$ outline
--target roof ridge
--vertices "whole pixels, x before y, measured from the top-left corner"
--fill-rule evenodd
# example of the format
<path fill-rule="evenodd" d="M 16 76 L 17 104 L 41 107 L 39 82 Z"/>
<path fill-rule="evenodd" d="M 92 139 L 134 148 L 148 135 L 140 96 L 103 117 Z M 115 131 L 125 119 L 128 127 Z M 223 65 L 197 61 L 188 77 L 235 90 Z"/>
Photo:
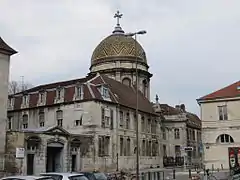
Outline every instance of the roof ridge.
<path fill-rule="evenodd" d="M 223 90 L 227 91 L 227 90 L 235 85 L 239 84 L 240 82 L 240 80 L 236 81 L 234 83 L 224 86 L 224 87 L 217 90 L 213 91 L 210 93 L 197 99 L 197 101 L 202 100 L 212 99 L 221 98 L 225 98 L 228 97 L 223 95 L 219 96 L 221 95 L 217 95 L 217 93 L 221 93 Z M 233 97 L 237 97 L 232 94 L 231 95 Z M 236 89 L 237 91 L 237 87 L 235 87 Z"/>

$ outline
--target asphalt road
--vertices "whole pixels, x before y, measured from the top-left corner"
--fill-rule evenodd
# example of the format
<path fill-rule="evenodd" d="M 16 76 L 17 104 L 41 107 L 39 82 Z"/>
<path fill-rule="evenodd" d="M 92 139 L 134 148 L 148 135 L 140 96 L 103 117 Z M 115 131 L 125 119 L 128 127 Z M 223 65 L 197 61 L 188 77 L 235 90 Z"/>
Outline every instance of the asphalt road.
<path fill-rule="evenodd" d="M 229 180 L 229 172 L 227 171 L 223 171 L 219 172 L 213 172 L 213 174 L 216 178 L 218 180 Z M 189 174 L 188 172 L 178 171 L 176 173 L 176 180 L 188 180 L 189 178 Z M 173 179 L 173 175 L 172 171 L 167 171 L 163 174 L 165 174 L 165 176 L 164 180 L 167 179 L 171 179 L 169 180 Z M 202 180 L 204 180 L 204 176 L 202 171 L 200 174 Z M 192 176 L 193 176 L 197 174 L 196 172 L 192 172 Z M 214 180 L 213 178 L 212 180 Z"/>

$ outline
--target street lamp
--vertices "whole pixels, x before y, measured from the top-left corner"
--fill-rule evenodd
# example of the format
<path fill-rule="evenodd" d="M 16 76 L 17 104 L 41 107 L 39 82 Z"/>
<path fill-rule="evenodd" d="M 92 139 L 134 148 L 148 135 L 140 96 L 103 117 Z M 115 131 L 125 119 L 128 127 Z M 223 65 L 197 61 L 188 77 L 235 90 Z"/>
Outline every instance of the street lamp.
<path fill-rule="evenodd" d="M 127 36 L 133 37 L 134 35 L 135 43 L 135 58 L 136 68 L 135 66 L 136 74 L 136 147 L 137 145 L 136 150 L 136 180 L 139 180 L 139 137 L 138 116 L 139 107 L 138 98 L 139 83 L 138 80 L 138 68 L 137 70 L 138 64 L 137 47 L 137 35 L 142 35 L 148 33 L 144 30 L 140 30 L 142 31 L 138 31 L 133 33 L 128 33 L 124 35 Z"/>

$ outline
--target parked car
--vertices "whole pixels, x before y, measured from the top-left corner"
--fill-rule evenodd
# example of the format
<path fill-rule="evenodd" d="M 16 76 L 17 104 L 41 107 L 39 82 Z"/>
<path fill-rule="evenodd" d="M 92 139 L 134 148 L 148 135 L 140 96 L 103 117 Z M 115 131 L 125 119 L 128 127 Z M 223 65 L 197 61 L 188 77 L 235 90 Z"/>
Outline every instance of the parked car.
<path fill-rule="evenodd" d="M 108 180 L 107 176 L 103 173 L 101 172 L 80 172 L 83 174 L 90 180 Z"/>
<path fill-rule="evenodd" d="M 53 178 L 55 180 L 88 180 L 88 178 L 82 173 L 63 173 L 53 172 L 50 172 L 46 173 L 42 173 L 39 175 L 44 176 L 48 176 L 49 178 L 49 176 Z"/>
<path fill-rule="evenodd" d="M 1 180 L 54 180 L 52 177 L 48 176 L 24 176 L 18 175 L 20 176 L 8 176 L 0 179 Z"/>

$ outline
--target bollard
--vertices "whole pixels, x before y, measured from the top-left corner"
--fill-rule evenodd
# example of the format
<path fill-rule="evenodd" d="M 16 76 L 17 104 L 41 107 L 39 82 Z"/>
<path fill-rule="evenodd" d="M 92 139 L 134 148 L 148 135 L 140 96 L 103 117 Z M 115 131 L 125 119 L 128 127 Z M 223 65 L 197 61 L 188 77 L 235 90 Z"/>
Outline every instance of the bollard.
<path fill-rule="evenodd" d="M 173 179 L 176 179 L 176 171 L 177 170 L 173 169 Z"/>
<path fill-rule="evenodd" d="M 221 164 L 221 168 L 223 171 L 223 164 Z"/>
<path fill-rule="evenodd" d="M 192 175 L 191 177 L 191 169 L 189 169 L 189 177 L 191 180 Z"/>

